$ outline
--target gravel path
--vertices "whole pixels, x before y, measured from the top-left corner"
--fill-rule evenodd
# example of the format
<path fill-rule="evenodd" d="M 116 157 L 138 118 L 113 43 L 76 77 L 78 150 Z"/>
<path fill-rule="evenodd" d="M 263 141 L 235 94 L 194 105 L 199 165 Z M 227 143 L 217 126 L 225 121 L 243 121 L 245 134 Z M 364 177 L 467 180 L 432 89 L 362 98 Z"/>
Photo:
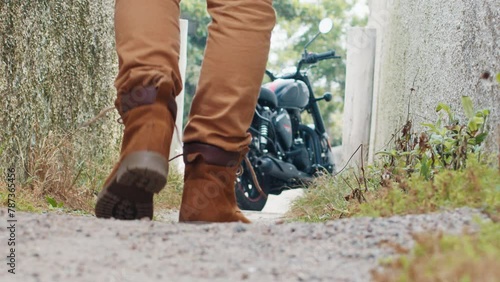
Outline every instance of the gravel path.
<path fill-rule="evenodd" d="M 338 220 L 322 224 L 283 223 L 266 220 L 247 225 L 236 223 L 195 225 L 153 221 L 136 221 L 128 222 L 67 215 L 18 213 L 16 231 L 16 275 L 8 274 L 6 263 L 2 264 L 4 268 L 0 273 L 0 281 L 216 281 L 370 281 L 370 269 L 376 268 L 379 259 L 394 255 L 394 250 L 380 245 L 380 241 L 387 240 L 409 248 L 414 244 L 409 233 L 430 230 L 442 230 L 448 233 L 460 232 L 466 227 L 474 228 L 474 218 L 478 215 L 483 217 L 478 211 L 470 209 L 460 209 L 443 213 L 385 218 L 362 218 Z M 8 253 L 7 241 L 8 230 L 1 227 L 0 237 L 3 253 Z M 1 218 L 6 219 L 6 213 L 1 211 Z"/>

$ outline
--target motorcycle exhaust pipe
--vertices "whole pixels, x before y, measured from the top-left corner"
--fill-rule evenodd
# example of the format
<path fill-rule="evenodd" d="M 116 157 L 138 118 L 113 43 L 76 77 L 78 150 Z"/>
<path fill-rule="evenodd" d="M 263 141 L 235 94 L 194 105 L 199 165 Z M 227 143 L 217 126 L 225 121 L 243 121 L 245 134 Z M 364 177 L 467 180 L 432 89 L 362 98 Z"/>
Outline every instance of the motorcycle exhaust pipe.
<path fill-rule="evenodd" d="M 303 182 L 308 182 L 312 181 L 312 177 L 308 174 L 298 170 L 294 165 L 290 164 L 274 158 L 268 156 L 264 156 L 257 161 L 257 165 L 262 172 L 271 176 L 285 181 L 289 181 L 292 179 L 299 180 Z"/>

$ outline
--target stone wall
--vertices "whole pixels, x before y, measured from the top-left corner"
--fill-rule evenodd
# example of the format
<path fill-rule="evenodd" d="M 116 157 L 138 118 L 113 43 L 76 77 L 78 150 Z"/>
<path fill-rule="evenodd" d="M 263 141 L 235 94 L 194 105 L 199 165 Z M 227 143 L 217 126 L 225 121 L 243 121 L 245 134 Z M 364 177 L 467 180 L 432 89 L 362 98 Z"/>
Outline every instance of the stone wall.
<path fill-rule="evenodd" d="M 115 94 L 113 83 L 116 72 L 117 59 L 114 48 L 113 13 L 114 4 L 112 0 L 95 1 L 88 0 L 55 1 L 37 0 L 27 1 L 2 1 L 0 6 L 0 94 L 2 101 L 0 108 L 0 167 L 15 165 L 27 178 L 40 169 L 38 163 L 63 149 L 61 144 L 67 147 L 68 154 L 73 158 L 72 165 L 82 165 L 79 160 L 96 160 L 107 158 L 110 152 L 115 152 L 119 141 L 120 129 L 115 111 L 87 127 L 81 128 L 82 124 L 98 114 L 103 109 L 113 105 Z"/>
<path fill-rule="evenodd" d="M 436 114 L 434 110 L 438 102 L 448 103 L 462 118 L 461 96 L 471 96 L 477 110 L 487 108 L 491 110 L 489 125 L 491 133 L 487 141 L 487 149 L 497 151 L 500 144 L 500 89 L 493 77 L 500 72 L 500 2 L 495 0 L 472 0 L 450 1 L 426 0 L 370 0 L 370 17 L 368 26 L 377 29 L 377 46 L 374 85 L 374 102 L 370 142 L 371 152 L 381 151 L 390 140 L 394 132 L 404 124 L 409 114 L 415 125 L 436 120 Z M 492 73 L 489 79 L 480 78 L 486 72 Z"/>

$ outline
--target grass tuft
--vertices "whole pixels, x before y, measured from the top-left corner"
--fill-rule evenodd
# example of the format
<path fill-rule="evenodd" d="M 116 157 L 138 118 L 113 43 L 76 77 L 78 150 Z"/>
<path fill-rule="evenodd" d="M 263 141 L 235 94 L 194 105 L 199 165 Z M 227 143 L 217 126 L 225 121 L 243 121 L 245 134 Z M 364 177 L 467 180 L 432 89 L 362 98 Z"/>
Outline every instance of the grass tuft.
<path fill-rule="evenodd" d="M 330 176 L 324 176 L 316 179 L 303 196 L 294 202 L 287 216 L 292 220 L 317 222 L 355 216 L 378 216 L 387 217 L 395 215 L 427 213 L 438 211 L 444 208 L 472 207 L 481 209 L 490 215 L 493 220 L 497 221 L 500 210 L 500 176 L 497 165 L 477 162 L 474 158 L 470 158 L 465 169 L 457 171 L 444 171 L 436 175 L 434 179 L 426 179 L 417 174 L 405 179 L 386 180 L 380 171 L 372 167 L 366 174 L 368 192 L 363 192 L 365 188 L 357 175 L 350 171 L 346 171 L 334 177 Z M 357 198 L 352 196 L 355 190 L 363 194 L 363 198 Z"/>
<path fill-rule="evenodd" d="M 180 207 L 182 197 L 183 185 L 183 173 L 177 170 L 171 165 L 170 167 L 167 184 L 165 188 L 158 194 L 154 197 L 154 203 L 155 209 L 165 210 L 169 210 L 174 209 L 178 210 Z"/>
<path fill-rule="evenodd" d="M 118 157 L 119 151 L 119 143 L 106 154 L 102 154 L 100 158 L 96 155 L 82 154 L 82 146 L 77 143 L 85 138 L 86 131 L 74 131 L 72 132 L 51 132 L 38 143 L 31 147 L 24 162 L 27 166 L 16 169 L 16 208 L 20 211 L 37 212 L 60 211 L 81 214 L 93 214 L 97 196 Z M 161 209 L 179 208 L 182 193 L 183 179 L 182 174 L 174 169 L 170 170 L 167 186 L 155 199 L 155 207 Z M 7 189 L 2 179 L 0 183 L 0 206 L 7 206 Z M 85 150 L 90 151 L 91 145 L 87 144 Z"/>
<path fill-rule="evenodd" d="M 452 235 L 434 234 L 429 233 L 414 235 L 416 245 L 413 250 L 398 258 L 384 264 L 384 269 L 381 271 L 376 271 L 372 272 L 373 281 L 493 281 L 497 281 L 500 276 L 500 270 L 498 266 L 500 258 L 500 224 L 490 223 L 486 223 L 481 225 L 481 230 L 475 234 Z"/>
<path fill-rule="evenodd" d="M 93 209 L 97 192 L 102 185 L 108 172 L 108 168 L 112 166 L 112 159 L 117 157 L 117 150 L 111 150 L 106 154 L 90 155 L 91 149 L 89 143 L 85 149 L 79 142 L 85 139 L 86 131 L 51 131 L 38 142 L 29 148 L 22 162 L 24 166 L 16 168 L 16 202 L 18 210 L 23 211 L 43 212 L 55 208 L 71 211 L 79 210 L 84 212 L 91 213 Z M 0 193 L 1 205 L 7 205 L 7 189 L 1 188 Z M 81 154 L 86 150 L 87 154 Z M 6 185 L 2 182 L 0 186 Z"/>

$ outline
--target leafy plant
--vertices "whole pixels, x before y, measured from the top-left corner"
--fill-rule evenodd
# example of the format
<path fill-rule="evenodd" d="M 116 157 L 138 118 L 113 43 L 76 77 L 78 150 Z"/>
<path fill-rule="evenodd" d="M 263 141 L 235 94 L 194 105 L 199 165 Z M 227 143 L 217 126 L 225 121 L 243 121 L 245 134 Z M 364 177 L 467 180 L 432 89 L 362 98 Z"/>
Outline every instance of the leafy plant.
<path fill-rule="evenodd" d="M 50 209 L 62 209 L 64 205 L 63 202 L 58 202 L 53 198 L 49 196 L 47 196 L 45 197 L 47 204 L 48 202 L 49 208 Z"/>
<path fill-rule="evenodd" d="M 312 185 L 305 191 L 304 196 L 294 201 L 287 216 L 293 220 L 312 222 L 326 221 L 346 217 L 364 216 L 377 217 L 387 217 L 397 215 L 426 213 L 439 211 L 444 208 L 457 208 L 466 206 L 480 209 L 487 214 L 493 221 L 500 221 L 500 175 L 497 167 L 484 161 L 478 162 L 476 158 L 470 156 L 466 168 L 459 170 L 447 170 L 435 175 L 434 179 L 425 179 L 416 171 L 410 177 L 395 175 L 391 178 L 380 180 L 381 175 L 385 170 L 375 166 L 367 169 L 366 178 L 369 189 L 368 192 L 363 192 L 365 201 L 360 202 L 355 198 L 351 197 L 353 189 L 359 181 L 359 177 L 352 171 L 345 171 L 337 176 L 323 176 L 315 179 Z"/>
<path fill-rule="evenodd" d="M 376 190 L 366 195 L 368 202 L 360 204 L 352 202 L 349 209 L 352 214 L 359 216 L 380 216 L 385 217 L 400 214 L 414 214 L 436 212 L 443 208 L 457 208 L 466 206 L 481 209 L 495 219 L 500 212 L 500 177 L 498 169 L 486 163 L 480 163 L 474 158 L 470 158 L 467 167 L 461 170 L 448 170 L 437 173 L 433 179 L 427 180 L 416 172 L 410 177 L 397 178 L 383 185 Z"/>
<path fill-rule="evenodd" d="M 425 130 L 419 134 L 414 133 L 411 120 L 408 120 L 401 132 L 401 137 L 396 139 L 395 149 L 378 153 L 388 157 L 385 167 L 387 168 L 389 174 L 400 174 L 400 169 L 410 174 L 416 171 L 421 175 L 427 179 L 431 179 L 438 170 L 445 169 L 458 170 L 465 167 L 467 158 L 470 153 L 474 153 L 480 158 L 482 145 L 488 135 L 485 125 L 490 112 L 489 110 L 474 110 L 473 104 L 470 97 L 464 96 L 462 99 L 462 105 L 466 118 L 466 122 L 461 122 L 453 112 L 449 105 L 440 102 L 435 109 L 440 115 L 435 123 L 423 123 Z"/>
<path fill-rule="evenodd" d="M 378 153 L 383 158 L 368 168 L 361 167 L 361 173 L 356 173 L 354 167 L 334 176 L 326 176 L 316 179 L 306 192 L 304 196 L 293 203 L 289 216 L 297 220 L 308 221 L 321 221 L 350 216 L 389 216 L 400 214 L 426 213 L 436 211 L 444 207 L 453 208 L 466 206 L 480 208 L 492 218 L 497 218 L 500 211 L 500 177 L 497 167 L 489 163 L 486 157 L 481 155 L 482 145 L 488 133 L 485 126 L 490 110 L 475 110 L 469 97 L 463 97 L 462 103 L 466 118 L 464 122 L 460 121 L 448 105 L 441 103 L 436 106 L 436 111 L 440 114 L 436 122 L 424 124 L 424 132 L 414 133 L 410 119 L 395 138 L 394 150 Z"/>

